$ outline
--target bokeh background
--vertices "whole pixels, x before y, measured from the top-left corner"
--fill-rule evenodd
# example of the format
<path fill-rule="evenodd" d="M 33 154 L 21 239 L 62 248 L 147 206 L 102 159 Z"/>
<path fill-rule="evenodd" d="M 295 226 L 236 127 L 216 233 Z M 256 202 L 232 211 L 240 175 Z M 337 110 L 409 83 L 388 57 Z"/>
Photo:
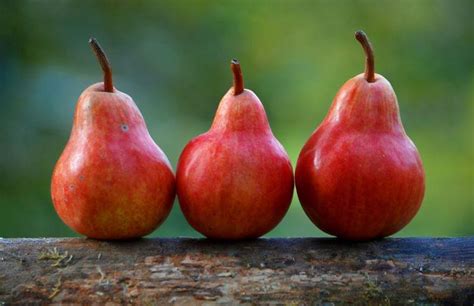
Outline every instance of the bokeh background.
<path fill-rule="evenodd" d="M 426 195 L 421 209 L 415 219 L 396 236 L 451 236 L 474 235 L 474 46 L 473 1 L 264 1 L 229 1 L 0 1 L 0 237 L 75 236 L 56 215 L 51 202 L 49 188 L 52 169 L 69 137 L 74 107 L 79 95 L 88 85 L 101 80 L 101 71 L 87 43 L 89 36 L 96 36 L 106 50 L 113 66 L 115 86 L 133 97 L 143 113 L 152 136 L 168 156 L 174 168 L 182 149 L 190 139 L 208 129 L 220 99 L 231 85 L 230 60 L 234 56 L 241 61 L 247 89 L 255 91 L 264 104 L 274 133 L 287 150 L 295 166 L 300 148 L 325 115 L 336 92 L 345 81 L 362 71 L 364 66 L 363 51 L 353 37 L 354 30 L 364 29 L 375 47 L 376 71 L 390 80 L 398 96 L 402 117 L 406 130 L 420 151 L 426 171 Z M 324 236 L 305 215 L 295 194 L 292 205 L 285 219 L 268 236 Z M 176 202 L 171 215 L 151 236 L 199 236 L 186 222 Z"/>

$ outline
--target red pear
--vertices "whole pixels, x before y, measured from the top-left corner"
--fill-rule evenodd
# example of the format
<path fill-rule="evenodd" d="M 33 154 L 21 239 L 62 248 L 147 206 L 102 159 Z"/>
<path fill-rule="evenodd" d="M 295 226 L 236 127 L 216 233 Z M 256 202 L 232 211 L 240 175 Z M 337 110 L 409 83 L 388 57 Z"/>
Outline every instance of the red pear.
<path fill-rule="evenodd" d="M 76 107 L 72 131 L 68 142 L 54 169 L 51 188 L 52 198 L 57 213 L 66 224 L 78 233 L 97 239 L 125 239 L 141 237 L 153 231 L 169 215 L 175 195 L 175 179 L 168 159 L 150 136 L 141 113 L 131 97 L 113 88 L 111 67 L 103 51 L 95 39 L 90 39 L 90 43 L 98 58 L 104 72 L 104 82 L 95 84 L 86 89 L 79 98 Z"/>
<path fill-rule="evenodd" d="M 272 134 L 263 105 L 254 93 L 244 88 L 239 62 L 233 59 L 231 66 L 234 76 L 234 86 L 222 98 L 212 125 L 209 131 L 191 140 L 181 154 L 177 169 L 177 192 L 181 208 L 188 222 L 198 231 L 209 238 L 222 239 L 236 239 L 255 238 L 265 234 L 276 226 L 285 215 L 291 202 L 293 191 L 293 176 L 291 164 L 283 147 Z"/>
<path fill-rule="evenodd" d="M 295 174 L 297 192 L 303 208 L 314 224 L 327 233 L 344 239 L 355 240 L 367 240 L 388 236 L 402 229 L 416 214 L 422 202 L 425 188 L 425 177 L 421 159 L 415 145 L 406 134 L 400 118 L 398 102 L 391 85 L 383 76 L 374 73 L 374 61 L 373 50 L 364 32 L 358 31 L 355 38 L 362 44 L 367 57 L 365 73 L 358 75 L 346 82 L 337 94 L 327 115 L 324 120 L 311 136 L 300 153 Z"/>

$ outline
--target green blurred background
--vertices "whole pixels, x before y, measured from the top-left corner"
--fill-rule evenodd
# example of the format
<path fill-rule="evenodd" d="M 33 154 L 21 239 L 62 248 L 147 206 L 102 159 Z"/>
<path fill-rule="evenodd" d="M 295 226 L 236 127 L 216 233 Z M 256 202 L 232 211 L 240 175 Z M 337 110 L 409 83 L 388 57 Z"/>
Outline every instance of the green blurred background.
<path fill-rule="evenodd" d="M 113 66 L 115 86 L 133 97 L 146 119 L 151 135 L 168 156 L 174 168 L 183 147 L 192 138 L 208 129 L 220 99 L 231 85 L 230 59 L 235 56 L 241 62 L 247 88 L 254 90 L 264 104 L 274 133 L 287 150 L 294 166 L 301 147 L 325 115 L 336 92 L 345 81 L 364 70 L 363 50 L 353 37 L 354 30 L 363 29 L 369 35 L 376 53 L 376 70 L 391 82 L 398 96 L 405 129 L 420 150 L 426 172 L 426 195 L 421 209 L 415 219 L 397 236 L 451 236 L 474 235 L 474 46 L 473 1 L 263 1 L 0 1 L 0 119 L 2 124 L 0 136 L 0 237 L 75 236 L 58 218 L 51 203 L 49 190 L 51 171 L 69 136 L 74 108 L 78 96 L 89 85 L 102 79 L 100 69 L 87 43 L 89 36 L 96 36 L 106 50 Z M 292 205 L 285 219 L 268 236 L 324 236 L 305 215 L 295 194 Z M 199 236 L 185 221 L 176 202 L 171 215 L 152 236 Z"/>

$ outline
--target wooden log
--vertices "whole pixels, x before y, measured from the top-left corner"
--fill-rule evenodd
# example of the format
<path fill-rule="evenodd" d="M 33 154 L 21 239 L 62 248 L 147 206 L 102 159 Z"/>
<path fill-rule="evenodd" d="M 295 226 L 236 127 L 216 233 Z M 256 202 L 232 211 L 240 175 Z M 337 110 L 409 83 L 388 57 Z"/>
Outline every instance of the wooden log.
<path fill-rule="evenodd" d="M 200 304 L 207 303 L 294 304 L 341 303 L 402 305 L 414 303 L 457 304 L 473 305 L 474 301 L 474 237 L 464 238 L 422 238 L 390 239 L 361 243 L 351 243 L 327 238 L 265 239 L 237 242 L 215 242 L 203 239 L 145 239 L 123 242 L 104 242 L 78 238 L 64 239 L 0 239 L 0 303 L 30 303 L 133 304 Z"/>

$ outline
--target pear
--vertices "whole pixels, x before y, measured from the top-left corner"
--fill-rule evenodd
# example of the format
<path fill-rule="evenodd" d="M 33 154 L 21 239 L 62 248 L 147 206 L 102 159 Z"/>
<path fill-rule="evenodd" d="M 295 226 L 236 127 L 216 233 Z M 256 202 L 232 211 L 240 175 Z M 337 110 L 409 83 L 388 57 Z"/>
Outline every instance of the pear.
<path fill-rule="evenodd" d="M 179 160 L 177 170 L 177 192 L 182 212 L 192 227 L 207 237 L 215 239 L 240 239 L 255 238 L 265 234 L 276 226 L 286 214 L 292 199 L 294 185 L 292 167 L 284 148 L 272 134 L 263 105 L 253 92 L 244 88 L 240 65 L 237 60 L 232 60 L 231 67 L 234 78 L 234 85 L 221 100 L 213 122 L 209 131 L 191 140 L 184 149 Z"/>
<path fill-rule="evenodd" d="M 104 73 L 104 81 L 88 87 L 80 96 L 76 106 L 72 131 L 68 142 L 54 169 L 51 186 L 52 199 L 56 210 L 61 219 L 72 229 L 85 236 L 98 239 L 127 239 L 141 237 L 151 232 L 164 221 L 171 209 L 175 194 L 175 179 L 169 161 L 162 151 L 155 143 L 148 132 L 143 116 L 130 96 L 114 88 L 112 81 L 112 71 L 107 57 L 96 40 L 91 38 L 89 42 L 97 56 Z"/>
<path fill-rule="evenodd" d="M 366 53 L 366 73 L 358 75 L 346 82 L 338 92 L 326 117 L 313 133 L 301 151 L 298 159 L 295 176 L 298 197 L 306 213 L 315 225 L 327 233 L 347 240 L 368 240 L 392 235 L 407 225 L 420 208 L 425 191 L 425 176 L 420 156 L 414 144 L 406 134 L 400 118 L 398 102 L 391 84 L 382 76 L 374 73 L 374 58 L 372 46 L 364 32 L 358 31 L 355 35 Z"/>

